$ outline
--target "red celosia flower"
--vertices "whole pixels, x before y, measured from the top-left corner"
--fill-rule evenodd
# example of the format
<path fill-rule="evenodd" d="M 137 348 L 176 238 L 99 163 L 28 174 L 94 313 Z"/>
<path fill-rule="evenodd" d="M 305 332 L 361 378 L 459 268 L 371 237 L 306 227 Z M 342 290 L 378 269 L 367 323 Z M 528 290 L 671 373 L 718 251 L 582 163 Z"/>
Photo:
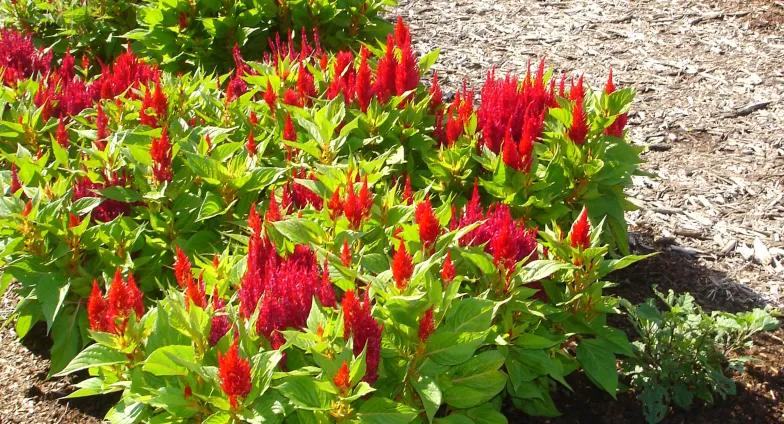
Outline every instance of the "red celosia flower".
<path fill-rule="evenodd" d="M 280 208 L 277 202 L 274 191 L 270 190 L 270 198 L 267 210 L 265 214 L 265 220 L 268 222 L 274 222 L 279 221 L 282 217 Z"/>
<path fill-rule="evenodd" d="M 576 84 L 572 83 L 570 88 L 569 97 L 570 100 L 575 101 L 580 100 L 580 101 L 584 100 L 584 96 L 585 92 L 584 87 L 584 76 L 581 75 Z"/>
<path fill-rule="evenodd" d="M 74 201 L 84 197 L 102 197 L 98 190 L 109 187 L 116 186 L 124 187 L 128 185 L 129 180 L 126 173 L 115 172 L 111 174 L 103 173 L 104 182 L 98 183 L 94 183 L 87 177 L 77 178 L 73 188 L 73 192 L 72 197 Z M 130 204 L 112 199 L 104 199 L 92 212 L 92 218 L 97 221 L 102 222 L 107 222 L 130 211 Z"/>
<path fill-rule="evenodd" d="M 350 224 L 352 229 L 359 229 L 362 219 L 362 209 L 351 183 L 349 182 L 346 187 L 347 194 L 343 204 L 343 211 Z"/>
<path fill-rule="evenodd" d="M 325 258 L 322 268 L 322 280 L 320 290 L 318 293 L 318 297 L 322 305 L 328 307 L 336 307 L 336 301 L 334 291 L 330 277 L 328 260 Z"/>
<path fill-rule="evenodd" d="M 186 384 L 184 388 L 183 395 L 184 399 L 189 400 L 191 396 L 192 398 L 192 390 L 190 386 L 191 385 Z"/>
<path fill-rule="evenodd" d="M 160 138 L 153 138 L 151 142 L 150 155 L 151 155 L 153 176 L 155 180 L 160 183 L 172 180 L 172 147 L 170 143 L 167 129 L 164 128 Z"/>
<path fill-rule="evenodd" d="M 91 293 L 88 299 L 87 306 L 87 312 L 90 329 L 97 331 L 103 331 L 107 328 L 106 317 L 107 304 L 104 298 L 101 290 L 98 285 L 97 280 L 94 279 Z"/>
<path fill-rule="evenodd" d="M 604 133 L 609 136 L 615 137 L 622 138 L 623 136 L 624 129 L 628 121 L 628 113 L 623 113 L 625 114 L 618 115 L 613 122 L 609 127 L 605 129 Z M 608 79 L 604 90 L 607 95 L 609 95 L 615 92 L 616 88 L 613 82 L 613 75 L 612 68 L 610 68 Z"/>
<path fill-rule="evenodd" d="M 76 227 L 80 225 L 82 221 L 75 215 L 73 213 L 69 213 L 68 224 L 68 228 L 71 229 Z"/>
<path fill-rule="evenodd" d="M 433 316 L 433 308 L 431 307 L 424 313 L 419 322 L 419 326 L 418 335 L 420 342 L 424 343 L 434 331 L 435 327 Z"/>
<path fill-rule="evenodd" d="M 289 88 L 284 92 L 283 101 L 284 104 L 293 106 L 298 107 L 302 107 L 303 103 L 296 91 L 295 92 L 293 88 Z"/>
<path fill-rule="evenodd" d="M 346 267 L 350 267 L 352 260 L 352 253 L 349 245 L 347 240 L 345 239 L 344 239 L 341 251 L 341 256 L 340 256 L 342 264 Z"/>
<path fill-rule="evenodd" d="M 403 21 L 402 17 L 398 16 L 395 26 L 394 31 L 395 41 L 397 46 L 410 45 L 411 41 L 411 37 L 409 29 L 407 25 Z"/>
<path fill-rule="evenodd" d="M 425 248 L 429 248 L 436 240 L 440 231 L 440 226 L 438 221 L 434 214 L 432 206 L 429 197 L 416 206 L 415 215 L 415 222 L 418 224 L 420 240 Z"/>
<path fill-rule="evenodd" d="M 396 287 L 401 290 L 405 289 L 409 280 L 413 273 L 413 268 L 412 257 L 407 251 L 404 242 L 401 241 L 396 252 L 395 253 L 393 258 L 392 269 L 393 276 L 396 283 Z"/>
<path fill-rule="evenodd" d="M 203 273 L 199 276 L 198 280 L 191 279 L 186 289 L 186 310 L 188 309 L 190 302 L 197 306 L 203 309 L 207 306 L 205 287 L 203 279 Z"/>
<path fill-rule="evenodd" d="M 249 115 L 249 121 L 252 126 L 254 126 L 258 124 L 259 120 L 257 114 L 256 115 L 255 111 L 251 111 Z"/>
<path fill-rule="evenodd" d="M 376 76 L 373 90 L 381 104 L 386 103 L 395 91 L 395 84 L 397 63 L 395 55 L 394 39 L 392 35 L 388 35 L 387 40 L 385 54 L 378 62 L 376 70 Z"/>
<path fill-rule="evenodd" d="M 569 139 L 576 144 L 581 145 L 586 141 L 586 137 L 589 131 L 586 114 L 585 113 L 582 99 L 577 99 L 572 112 L 572 124 L 568 132 Z"/>
<path fill-rule="evenodd" d="M 613 74 L 612 67 L 610 67 L 608 78 L 604 91 L 607 95 L 611 94 L 617 90 L 613 81 Z"/>
<path fill-rule="evenodd" d="M 185 30 L 188 26 L 188 16 L 184 11 L 180 13 L 178 17 L 178 22 L 179 28 L 181 31 Z"/>
<path fill-rule="evenodd" d="M 275 114 L 277 99 L 277 95 L 275 91 L 272 86 L 273 85 L 268 80 L 266 90 L 264 94 L 264 100 L 270 109 L 273 115 Z"/>
<path fill-rule="evenodd" d="M 362 45 L 360 52 L 360 65 L 356 77 L 356 81 L 355 88 L 357 101 L 362 112 L 366 112 L 373 95 L 373 88 L 371 82 L 371 70 L 368 64 L 368 50 Z"/>
<path fill-rule="evenodd" d="M 296 141 L 297 137 L 296 129 L 295 128 L 290 114 L 287 114 L 285 119 L 283 133 L 283 139 L 289 141 Z"/>
<path fill-rule="evenodd" d="M 587 208 L 583 208 L 577 220 L 573 224 L 570 233 L 570 243 L 572 247 L 584 249 L 590 247 L 590 224 L 587 213 Z"/>
<path fill-rule="evenodd" d="M 378 376 L 378 365 L 380 360 L 381 340 L 382 326 L 378 324 L 372 316 L 370 299 L 366 291 L 363 301 L 359 302 L 356 298 L 353 291 L 350 290 L 345 293 L 342 304 L 344 319 L 344 337 L 348 338 L 350 333 L 353 341 L 353 352 L 355 357 L 361 354 L 364 348 L 366 351 L 366 371 L 363 380 L 371 384 L 375 382 Z"/>
<path fill-rule="evenodd" d="M 33 205 L 31 199 L 26 202 L 21 214 L 24 217 L 26 217 L 31 213 Z"/>
<path fill-rule="evenodd" d="M 338 95 L 343 94 L 344 99 L 347 103 L 353 100 L 355 91 L 356 76 L 354 66 L 354 58 L 352 53 L 347 51 L 343 51 L 337 53 L 335 63 L 333 67 L 333 72 L 332 81 L 326 93 L 328 99 L 335 99 Z"/>
<path fill-rule="evenodd" d="M 327 205 L 330 212 L 330 216 L 333 220 L 337 218 L 343 211 L 343 204 L 341 198 L 340 191 L 340 187 L 337 187 L 333 193 Z"/>
<path fill-rule="evenodd" d="M 512 131 L 508 130 L 505 137 L 502 147 L 503 153 L 502 157 L 504 162 L 507 166 L 517 170 L 523 170 L 523 164 L 522 159 L 519 152 L 518 146 L 512 138 L 511 132 Z"/>
<path fill-rule="evenodd" d="M 347 394 L 351 387 L 350 379 L 350 375 L 349 368 L 346 362 L 347 361 L 343 361 L 339 369 L 333 378 L 333 382 L 340 392 L 343 395 Z"/>
<path fill-rule="evenodd" d="M 55 135 L 56 140 L 58 144 L 64 148 L 68 148 L 70 143 L 67 130 L 64 124 L 63 116 L 58 117 L 58 124 Z"/>
<path fill-rule="evenodd" d="M 180 288 L 184 289 L 188 287 L 193 279 L 191 268 L 191 262 L 185 253 L 181 250 L 179 246 L 176 246 L 176 253 L 174 266 L 175 278 Z"/>
<path fill-rule="evenodd" d="M 367 176 L 365 176 L 362 181 L 362 185 L 358 197 L 358 201 L 362 210 L 361 213 L 364 218 L 369 217 L 370 213 L 373 204 L 374 196 L 370 192 L 368 187 L 368 183 Z"/>
<path fill-rule="evenodd" d="M 13 194 L 15 193 L 22 188 L 21 182 L 20 181 L 18 177 L 17 169 L 16 165 L 12 163 L 11 166 L 11 176 L 10 193 Z"/>
<path fill-rule="evenodd" d="M 168 106 L 168 102 L 163 91 L 163 90 L 157 81 L 155 84 L 154 90 L 149 87 L 145 92 L 140 113 L 140 122 L 144 125 L 155 127 L 161 126 L 166 121 Z"/>
<path fill-rule="evenodd" d="M 99 150 L 104 150 L 106 145 L 105 141 L 108 136 L 108 119 L 104 112 L 102 105 L 99 103 L 97 107 L 96 123 L 97 133 L 95 143 Z"/>
<path fill-rule="evenodd" d="M 44 53 L 44 49 L 37 49 L 34 45 L 31 35 L 24 35 L 12 29 L 0 29 L 0 66 L 0 81 L 8 85 L 15 85 L 17 81 L 28 78 L 37 73 L 43 74 L 48 74 L 51 60 L 51 53 Z"/>
<path fill-rule="evenodd" d="M 251 205 L 249 212 L 248 223 L 249 228 L 252 230 L 252 234 L 256 236 L 261 236 L 261 220 L 258 214 L 256 209 L 257 205 L 255 203 Z"/>
<path fill-rule="evenodd" d="M 413 203 L 413 195 L 412 191 L 410 175 L 406 174 L 404 186 L 403 197 L 404 202 L 409 205 Z"/>
<path fill-rule="evenodd" d="M 410 42 L 404 45 L 399 45 L 400 49 L 401 58 L 396 68 L 395 87 L 397 95 L 401 95 L 406 92 L 415 89 L 419 82 L 419 72 L 418 65 L 411 46 Z M 407 98 L 410 99 L 411 95 Z"/>
<path fill-rule="evenodd" d="M 238 398 L 243 398 L 248 395 L 251 390 L 251 370 L 249 361 L 241 357 L 239 353 L 238 339 L 236 337 L 234 341 L 225 356 L 218 352 L 218 358 L 219 368 L 218 373 L 221 383 L 221 388 L 228 397 L 230 404 L 234 410 L 237 406 L 237 402 Z"/>
<path fill-rule="evenodd" d="M 300 61 L 298 70 L 297 87 L 298 93 L 304 104 L 305 103 L 309 102 L 310 98 L 314 97 L 318 94 L 314 82 L 314 77 L 303 61 Z"/>
<path fill-rule="evenodd" d="M 250 156 L 255 156 L 257 152 L 257 148 L 253 132 L 252 130 L 248 133 L 247 140 L 245 146 L 247 151 Z"/>
<path fill-rule="evenodd" d="M 451 282 L 454 278 L 456 274 L 455 268 L 451 258 L 451 252 L 448 252 L 446 257 L 443 263 L 441 271 L 441 277 L 445 284 L 445 285 Z"/>
<path fill-rule="evenodd" d="M 288 182 L 284 187 L 284 194 L 288 193 L 291 201 L 297 208 L 302 209 L 311 204 L 316 210 L 321 210 L 323 206 L 323 199 L 306 186 L 295 181 L 293 182 Z M 306 179 L 305 170 L 303 169 L 298 174 L 296 170 L 294 173 L 294 178 Z M 313 181 L 316 179 L 315 174 L 311 174 L 307 178 Z"/>

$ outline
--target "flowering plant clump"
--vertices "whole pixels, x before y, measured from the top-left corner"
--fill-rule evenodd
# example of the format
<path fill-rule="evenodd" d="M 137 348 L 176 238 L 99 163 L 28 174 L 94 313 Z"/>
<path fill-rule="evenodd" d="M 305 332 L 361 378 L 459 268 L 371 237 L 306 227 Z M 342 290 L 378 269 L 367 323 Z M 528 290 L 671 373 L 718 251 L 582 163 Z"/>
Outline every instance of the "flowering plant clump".
<path fill-rule="evenodd" d="M 406 23 L 399 19 L 385 43 L 333 53 L 288 38 L 260 61 L 247 60 L 239 48 L 233 50 L 234 70 L 220 78 L 198 72 L 176 76 L 144 62 L 130 49 L 96 76 L 78 75 L 71 54 L 54 55 L 48 68 L 6 82 L 2 89 L 15 106 L 2 109 L 2 181 L 3 284 L 18 281 L 17 333 L 24 337 L 34 322 L 45 321 L 53 340 L 52 373 L 90 372 L 72 397 L 122 391 L 121 398 L 106 418 L 114 422 L 239 422 L 284 421 L 423 422 L 437 419 L 506 421 L 498 411 L 504 398 L 531 415 L 557 415 L 550 390 L 578 368 L 611 395 L 617 391 L 616 357 L 633 352 L 623 333 L 607 325 L 607 315 L 616 312 L 617 299 L 603 293 L 605 275 L 642 257 L 606 258 L 626 253 L 623 191 L 637 169 L 639 150 L 626 140 L 622 123 L 633 93 L 627 88 L 592 92 L 585 81 L 552 76 L 543 63 L 523 78 L 488 76 L 479 104 L 465 86 L 446 104 L 435 75 L 429 88 L 421 83 L 437 54 L 416 57 Z M 65 96 L 62 90 L 74 90 L 83 96 Z M 99 283 L 114 272 L 112 284 Z"/>

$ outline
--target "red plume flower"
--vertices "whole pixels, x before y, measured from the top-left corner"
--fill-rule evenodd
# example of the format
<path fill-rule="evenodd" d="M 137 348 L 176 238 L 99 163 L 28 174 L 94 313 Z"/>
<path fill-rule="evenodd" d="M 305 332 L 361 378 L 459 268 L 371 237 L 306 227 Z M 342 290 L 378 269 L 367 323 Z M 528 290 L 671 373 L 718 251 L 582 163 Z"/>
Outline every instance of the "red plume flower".
<path fill-rule="evenodd" d="M 327 205 L 330 212 L 330 217 L 334 220 L 341 214 L 343 210 L 343 204 L 341 198 L 340 191 L 340 187 L 337 187 L 333 193 Z"/>
<path fill-rule="evenodd" d="M 608 78 L 604 91 L 607 95 L 611 94 L 615 92 L 616 88 L 613 81 L 613 74 L 612 67 L 610 67 Z"/>
<path fill-rule="evenodd" d="M 61 115 L 58 120 L 58 124 L 55 135 L 56 136 L 56 140 L 60 146 L 64 148 L 68 148 L 70 143 L 67 130 L 65 126 L 64 121 Z"/>
<path fill-rule="evenodd" d="M 343 395 L 347 394 L 351 387 L 350 380 L 350 372 L 346 361 L 343 361 L 339 369 L 333 378 L 333 382 L 338 389 L 341 393 Z"/>
<path fill-rule="evenodd" d="M 267 210 L 265 214 L 265 220 L 268 222 L 274 222 L 278 221 L 282 218 L 280 207 L 277 202 L 274 191 L 272 189 L 270 192 L 270 198 Z"/>
<path fill-rule="evenodd" d="M 357 101 L 362 112 L 366 112 L 373 95 L 373 88 L 371 84 L 371 70 L 368 64 L 368 50 L 362 45 L 360 52 L 360 58 L 361 56 L 360 65 L 357 74 L 355 88 Z"/>
<path fill-rule="evenodd" d="M 104 150 L 106 146 L 105 141 L 109 134 L 108 131 L 108 119 L 104 112 L 102 105 L 99 103 L 97 107 L 96 123 L 97 133 L 95 142 L 96 146 L 99 150 Z"/>
<path fill-rule="evenodd" d="M 416 206 L 415 215 L 415 221 L 419 228 L 419 232 L 420 240 L 423 244 L 425 248 L 429 248 L 436 240 L 440 231 L 440 225 L 434 214 L 432 206 L 429 197 Z"/>
<path fill-rule="evenodd" d="M 584 249 L 590 247 L 590 224 L 587 213 L 587 208 L 583 208 L 577 220 L 573 224 L 570 233 L 570 243 L 572 247 Z"/>
<path fill-rule="evenodd" d="M 443 94 L 439 84 L 438 73 L 434 72 L 431 86 L 430 90 L 430 94 L 431 98 L 429 103 L 431 111 L 434 111 L 440 108 L 443 104 Z"/>
<path fill-rule="evenodd" d="M 344 336 L 346 340 L 351 334 L 353 342 L 353 351 L 355 358 L 366 348 L 366 372 L 363 380 L 373 385 L 378 376 L 377 372 L 380 358 L 382 326 L 378 324 L 372 316 L 370 300 L 367 291 L 362 302 L 358 301 L 353 291 L 349 290 L 345 293 L 342 304 L 344 320 Z"/>
<path fill-rule="evenodd" d="M 207 305 L 204 281 L 203 280 L 203 270 L 197 281 L 191 278 L 186 289 L 186 311 L 188 308 L 190 303 L 192 303 L 200 308 L 205 309 Z"/>
<path fill-rule="evenodd" d="M 255 156 L 257 153 L 257 149 L 253 131 L 252 130 L 248 132 L 247 140 L 245 146 L 247 151 L 250 156 Z"/>
<path fill-rule="evenodd" d="M 159 183 L 172 180 L 172 147 L 170 143 L 167 129 L 165 127 L 160 138 L 153 138 L 151 142 L 150 154 L 153 162 L 152 166 L 153 174 L 153 178 Z"/>
<path fill-rule="evenodd" d="M 275 114 L 277 99 L 277 95 L 270 82 L 268 80 L 266 90 L 264 94 L 264 100 L 267 104 L 271 111 L 273 115 Z"/>
<path fill-rule="evenodd" d="M 576 144 L 581 145 L 585 142 L 589 129 L 587 122 L 587 118 L 585 113 L 582 99 L 581 98 L 575 101 L 575 105 L 572 111 L 572 124 L 568 131 L 568 136 L 570 140 Z"/>
<path fill-rule="evenodd" d="M 441 273 L 442 280 L 447 284 L 451 282 L 454 278 L 456 274 L 455 268 L 451 258 L 451 252 L 448 252 L 446 258 L 443 263 Z"/>
<path fill-rule="evenodd" d="M 223 311 L 225 307 L 225 303 L 220 297 L 217 290 L 217 286 L 213 289 L 212 300 L 212 309 L 213 315 L 211 321 L 210 333 L 208 342 L 211 347 L 216 345 L 224 335 L 228 333 L 231 325 L 229 318 Z"/>
<path fill-rule="evenodd" d="M 419 322 L 419 326 L 418 335 L 420 341 L 424 343 L 434 331 L 435 327 L 433 316 L 433 308 L 431 307 L 424 313 Z"/>
<path fill-rule="evenodd" d="M 299 65 L 297 83 L 297 91 L 304 104 L 308 103 L 310 98 L 314 97 L 318 94 L 315 87 L 313 75 L 304 63 L 305 62 L 300 61 Z"/>
<path fill-rule="evenodd" d="M 352 253 L 349 245 L 346 239 L 344 239 L 341 251 L 341 262 L 345 267 L 349 267 L 351 265 L 352 261 Z"/>
<path fill-rule="evenodd" d="M 393 257 L 392 272 L 397 288 L 401 290 L 405 289 L 413 272 L 412 256 L 407 252 L 404 242 L 400 241 L 398 248 Z"/>
<path fill-rule="evenodd" d="M 507 132 L 503 144 L 502 149 L 503 153 L 502 157 L 504 162 L 508 167 L 518 170 L 523 170 L 523 164 L 522 159 L 519 152 L 518 146 L 512 138 L 511 131 L 507 130 Z"/>
<path fill-rule="evenodd" d="M 178 245 L 176 248 L 176 254 L 174 266 L 175 278 L 180 288 L 184 289 L 188 287 L 193 279 L 191 268 L 191 261 Z"/>
<path fill-rule="evenodd" d="M 11 165 L 11 176 L 10 193 L 13 194 L 15 193 L 22 188 L 22 186 L 20 180 L 19 181 L 17 170 L 18 170 L 17 166 L 13 163 Z"/>
<path fill-rule="evenodd" d="M 247 222 L 248 222 L 248 227 L 252 230 L 252 234 L 258 237 L 261 235 L 261 220 L 256 210 L 257 206 L 255 203 L 251 205 Z"/>
<path fill-rule="evenodd" d="M 106 319 L 107 304 L 103 296 L 101 289 L 99 288 L 97 280 L 94 279 L 91 293 L 88 299 L 87 308 L 87 312 L 90 329 L 97 331 L 106 331 L 108 327 Z"/>
<path fill-rule="evenodd" d="M 403 197 L 404 202 L 409 205 L 413 203 L 413 195 L 412 191 L 410 175 L 406 174 L 404 186 Z"/>
<path fill-rule="evenodd" d="M 250 366 L 249 361 L 241 357 L 239 353 L 238 339 L 236 337 L 233 343 L 225 355 L 218 353 L 218 358 L 219 368 L 218 373 L 221 383 L 221 388 L 228 397 L 232 408 L 236 408 L 238 398 L 243 398 L 248 395 L 251 390 L 251 383 Z"/>
<path fill-rule="evenodd" d="M 289 141 L 296 141 L 297 137 L 297 134 L 290 114 L 287 114 L 285 119 L 283 133 L 283 139 Z"/>
<path fill-rule="evenodd" d="M 383 104 L 387 102 L 394 93 L 395 89 L 396 72 L 397 62 L 395 56 L 394 37 L 388 34 L 385 54 L 378 62 L 376 72 L 376 77 L 373 90 L 376 95 L 379 102 Z"/>

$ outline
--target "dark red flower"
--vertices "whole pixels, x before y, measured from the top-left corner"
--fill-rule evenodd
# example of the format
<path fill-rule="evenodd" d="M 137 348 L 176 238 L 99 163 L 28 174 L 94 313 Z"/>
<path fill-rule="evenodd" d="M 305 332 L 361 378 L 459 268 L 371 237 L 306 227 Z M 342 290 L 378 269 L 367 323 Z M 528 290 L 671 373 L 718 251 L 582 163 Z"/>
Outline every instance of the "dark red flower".
<path fill-rule="evenodd" d="M 108 119 L 104 112 L 102 105 L 99 103 L 97 107 L 96 123 L 97 133 L 95 143 L 99 150 L 104 150 L 106 146 L 105 141 L 109 134 L 108 131 Z"/>
<path fill-rule="evenodd" d="M 257 152 L 257 149 L 253 131 L 252 130 L 248 132 L 247 140 L 245 146 L 247 151 L 250 156 L 255 156 Z"/>
<path fill-rule="evenodd" d="M 179 16 L 178 17 L 178 22 L 179 28 L 181 31 L 185 30 L 188 26 L 188 15 L 184 12 L 180 12 Z"/>
<path fill-rule="evenodd" d="M 420 319 L 419 324 L 418 336 L 420 341 L 423 343 L 426 342 L 429 337 L 433 332 L 435 330 L 435 326 L 433 316 L 433 308 L 431 307 L 426 311 Z"/>
<path fill-rule="evenodd" d="M 11 174 L 10 193 L 13 194 L 22 189 L 22 185 L 18 177 L 17 169 L 18 171 L 18 167 L 13 163 L 11 165 Z"/>
<path fill-rule="evenodd" d="M 170 143 L 167 129 L 165 127 L 162 132 L 161 137 L 152 139 L 151 144 L 150 153 L 152 161 L 152 167 L 154 180 L 160 183 L 172 180 L 172 147 Z"/>
<path fill-rule="evenodd" d="M 270 192 L 270 197 L 267 210 L 265 214 L 265 220 L 268 222 L 275 222 L 280 220 L 282 216 L 281 212 L 280 207 L 277 202 L 274 191 L 272 189 Z"/>
<path fill-rule="evenodd" d="M 68 133 L 66 128 L 64 122 L 62 115 L 58 119 L 58 124 L 55 135 L 56 140 L 60 146 L 64 148 L 68 148 L 70 144 Z"/>
<path fill-rule="evenodd" d="M 373 87 L 371 81 L 371 70 L 368 64 L 368 50 L 362 45 L 360 52 L 360 65 L 357 74 L 355 87 L 357 102 L 362 112 L 366 112 L 373 95 Z"/>
<path fill-rule="evenodd" d="M 318 94 L 314 82 L 314 77 L 303 61 L 300 61 L 298 70 L 297 87 L 298 93 L 304 104 L 305 103 L 309 102 L 310 98 L 314 97 Z"/>
<path fill-rule="evenodd" d="M 584 249 L 590 247 L 590 224 L 587 213 L 587 208 L 583 208 L 577 220 L 573 224 L 570 233 L 570 243 L 572 247 Z"/>
<path fill-rule="evenodd" d="M 330 216 L 333 220 L 337 218 L 343 211 L 343 203 L 341 199 L 340 188 L 339 185 L 333 193 L 327 205 L 330 212 Z"/>
<path fill-rule="evenodd" d="M 266 90 L 264 94 L 264 100 L 270 109 L 273 115 L 275 114 L 277 99 L 277 95 L 275 91 L 272 86 L 273 85 L 268 80 Z"/>
<path fill-rule="evenodd" d="M 366 372 L 362 380 L 372 384 L 377 380 L 380 357 L 382 328 L 372 316 L 370 300 L 367 291 L 362 302 L 358 301 L 352 289 L 345 293 L 342 304 L 344 320 L 344 335 L 346 339 L 351 335 L 353 342 L 353 352 L 355 357 L 359 355 L 366 349 Z"/>
<path fill-rule="evenodd" d="M 225 334 L 227 334 L 231 325 L 229 318 L 224 312 L 225 302 L 220 297 L 217 290 L 217 286 L 215 285 L 212 296 L 212 309 L 213 315 L 211 319 L 210 333 L 208 340 L 210 346 L 215 346 Z"/>
<path fill-rule="evenodd" d="M 234 410 L 237 406 L 237 402 L 238 398 L 243 398 L 249 394 L 251 390 L 251 370 L 249 361 L 241 357 L 239 353 L 238 339 L 236 337 L 234 341 L 225 356 L 218 352 L 218 358 L 219 368 L 218 373 L 221 383 L 221 388 L 228 397 L 230 404 Z"/>
<path fill-rule="evenodd" d="M 393 277 L 396 283 L 396 287 L 400 290 L 405 289 L 409 280 L 413 273 L 413 265 L 411 256 L 407 251 L 404 242 L 400 241 L 398 248 L 395 253 L 393 258 L 392 269 Z"/>

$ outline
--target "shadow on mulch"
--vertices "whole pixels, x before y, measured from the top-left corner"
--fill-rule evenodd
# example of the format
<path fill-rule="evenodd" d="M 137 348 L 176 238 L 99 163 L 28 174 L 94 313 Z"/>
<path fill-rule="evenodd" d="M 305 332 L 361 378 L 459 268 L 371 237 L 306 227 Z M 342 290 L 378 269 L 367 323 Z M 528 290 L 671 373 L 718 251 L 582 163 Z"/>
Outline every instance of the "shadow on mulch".
<path fill-rule="evenodd" d="M 34 380 L 25 393 L 25 396 L 40 401 L 56 402 L 68 408 L 96 418 L 102 421 L 110 408 L 120 400 L 121 391 L 105 395 L 99 395 L 81 398 L 67 399 L 60 399 L 77 390 L 73 385 L 77 382 L 82 381 L 90 377 L 86 371 L 81 371 L 65 377 L 54 377 L 64 380 L 69 384 L 54 388 L 47 387 L 47 372 L 43 371 L 34 376 Z M 20 343 L 32 353 L 37 356 L 48 361 L 50 357 L 50 350 L 52 342 L 46 331 L 46 323 L 38 322 L 30 330 Z"/>
<path fill-rule="evenodd" d="M 650 238 L 643 234 L 634 234 L 639 239 L 644 239 L 637 247 L 637 254 L 659 251 L 657 255 L 611 275 L 609 279 L 619 285 L 608 291 L 614 295 L 623 297 L 636 304 L 655 296 L 654 287 L 665 293 L 670 289 L 678 293 L 689 292 L 705 310 L 743 311 L 766 305 L 764 299 L 743 285 L 729 278 L 726 274 L 709 269 L 699 264 L 696 258 L 667 250 L 660 246 L 648 249 L 644 246 L 655 246 Z M 781 352 L 784 330 L 780 329 L 773 333 L 760 335 L 755 338 L 755 346 L 747 353 L 757 359 L 747 364 L 746 374 L 735 376 L 737 394 L 710 406 L 698 404 L 688 411 L 673 410 L 663 423 L 675 424 L 696 423 L 780 423 L 784 418 L 784 357 Z M 582 423 L 601 424 L 644 423 L 641 405 L 632 393 L 622 392 L 614 399 L 591 383 L 583 373 L 576 373 L 566 378 L 575 391 L 569 391 L 559 385 L 553 395 L 555 403 L 564 414 L 556 418 L 524 417 L 511 406 L 505 411 L 510 423 L 573 424 Z M 626 331 L 632 331 L 623 317 L 610 317 L 611 324 Z"/>

